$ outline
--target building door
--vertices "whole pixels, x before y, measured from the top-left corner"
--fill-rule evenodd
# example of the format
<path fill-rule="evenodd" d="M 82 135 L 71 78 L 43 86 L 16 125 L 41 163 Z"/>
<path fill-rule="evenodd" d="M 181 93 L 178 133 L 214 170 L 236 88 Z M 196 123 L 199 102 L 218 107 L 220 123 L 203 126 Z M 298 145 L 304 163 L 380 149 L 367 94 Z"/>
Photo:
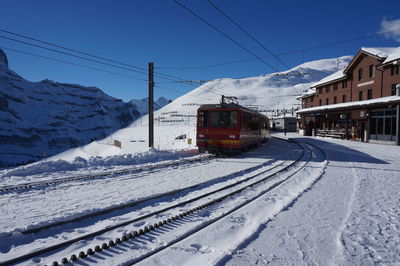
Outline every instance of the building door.
<path fill-rule="evenodd" d="M 365 129 L 366 127 L 365 122 L 361 122 L 360 125 L 360 140 L 364 142 L 365 140 Z"/>
<path fill-rule="evenodd" d="M 395 134 L 396 115 L 396 111 L 394 107 L 389 109 L 372 110 L 370 116 L 370 139 L 375 140 L 391 141 L 395 141 L 396 133 Z"/>

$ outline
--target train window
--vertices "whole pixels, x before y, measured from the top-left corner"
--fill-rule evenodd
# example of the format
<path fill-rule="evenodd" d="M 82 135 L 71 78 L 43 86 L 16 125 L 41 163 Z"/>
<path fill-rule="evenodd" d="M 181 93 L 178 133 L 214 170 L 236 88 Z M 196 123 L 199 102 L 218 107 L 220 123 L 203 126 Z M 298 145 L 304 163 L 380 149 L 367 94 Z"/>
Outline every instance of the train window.
<path fill-rule="evenodd" d="M 211 127 L 237 127 L 237 120 L 238 114 L 237 116 L 237 111 L 211 111 Z"/>
<path fill-rule="evenodd" d="M 229 114 L 229 125 L 227 126 L 232 127 L 236 127 L 237 125 L 238 119 L 238 115 L 237 113 L 239 112 L 235 111 L 230 111 Z"/>
<path fill-rule="evenodd" d="M 208 126 L 208 111 L 200 111 L 198 114 L 198 125 L 200 128 L 204 128 Z"/>

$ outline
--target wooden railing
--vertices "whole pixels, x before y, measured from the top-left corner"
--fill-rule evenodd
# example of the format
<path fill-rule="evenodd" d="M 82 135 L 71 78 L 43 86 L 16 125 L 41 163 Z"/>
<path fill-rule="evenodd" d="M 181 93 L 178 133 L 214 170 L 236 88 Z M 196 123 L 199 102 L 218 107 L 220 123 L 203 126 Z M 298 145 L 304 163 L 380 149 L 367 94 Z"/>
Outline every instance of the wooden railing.
<path fill-rule="evenodd" d="M 317 130 L 317 131 L 316 135 L 322 137 L 328 137 L 340 139 L 345 139 L 346 137 L 346 133 L 341 131 L 335 130 Z"/>

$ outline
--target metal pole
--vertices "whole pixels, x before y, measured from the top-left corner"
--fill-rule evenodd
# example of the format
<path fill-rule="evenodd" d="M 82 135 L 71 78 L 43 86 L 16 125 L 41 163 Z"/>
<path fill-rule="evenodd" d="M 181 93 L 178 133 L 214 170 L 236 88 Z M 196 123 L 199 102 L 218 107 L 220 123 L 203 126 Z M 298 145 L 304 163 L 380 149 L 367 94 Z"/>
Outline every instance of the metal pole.
<path fill-rule="evenodd" d="M 148 66 L 149 68 L 149 80 L 148 78 L 149 84 L 149 88 L 148 86 L 149 92 L 149 102 L 148 106 L 149 126 L 149 146 L 150 148 L 154 148 L 154 65 L 151 61 Z"/>

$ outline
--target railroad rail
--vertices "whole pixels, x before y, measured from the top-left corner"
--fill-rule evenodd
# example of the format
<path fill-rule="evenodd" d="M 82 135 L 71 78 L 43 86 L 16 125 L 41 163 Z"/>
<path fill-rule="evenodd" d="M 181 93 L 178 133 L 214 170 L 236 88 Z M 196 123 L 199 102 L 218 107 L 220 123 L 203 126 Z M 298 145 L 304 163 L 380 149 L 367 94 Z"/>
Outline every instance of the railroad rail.
<path fill-rule="evenodd" d="M 192 163 L 197 161 L 201 161 L 215 156 L 214 155 L 208 154 L 197 158 L 193 158 L 185 159 L 169 162 L 160 163 L 156 164 L 139 167 L 135 167 L 127 169 L 107 172 L 91 175 L 77 176 L 60 178 L 49 180 L 25 183 L 19 184 L 20 185 L 4 186 L 0 187 L 0 193 L 17 191 L 18 190 L 26 190 L 35 188 L 61 184 L 76 181 L 81 181 L 90 180 L 119 175 L 132 173 L 136 173 L 144 171 L 173 166 L 184 164 Z"/>
<path fill-rule="evenodd" d="M 63 248 L 84 239 L 89 239 L 104 233 L 148 218 L 191 203 L 204 199 L 210 196 L 244 184 L 245 185 L 197 206 L 163 220 L 142 228 L 123 235 L 117 238 L 80 252 L 76 254 L 72 254 L 69 259 L 65 257 L 59 261 L 54 261 L 53 265 L 64 264 L 85 258 L 131 239 L 145 234 L 156 229 L 164 226 L 196 212 L 221 202 L 232 196 L 241 192 L 246 189 L 259 184 L 289 169 L 302 159 L 306 150 L 303 146 L 295 142 L 292 142 L 296 145 L 301 148 L 301 153 L 298 158 L 292 162 L 271 173 L 267 173 L 285 163 L 284 162 L 241 180 L 235 183 L 224 186 L 218 189 L 167 207 L 131 220 L 120 223 L 114 225 L 76 238 L 29 253 L 0 263 L 0 265 L 6 265 L 23 261 L 46 253 L 52 251 Z M 170 246 L 186 238 L 195 232 L 199 231 L 221 219 L 238 209 L 243 207 L 284 182 L 292 176 L 303 169 L 312 158 L 312 150 L 308 148 L 311 155 L 301 167 L 285 178 L 275 183 L 251 199 L 237 206 L 221 216 L 204 223 L 203 225 L 192 230 L 178 238 L 166 244 L 162 247 L 139 257 L 129 262 L 129 264 L 133 264 L 145 259 Z M 268 174 L 259 180 L 251 181 L 264 174 Z M 325 157 L 327 156 L 321 151 Z M 317 146 L 315 148 L 320 150 Z"/>

